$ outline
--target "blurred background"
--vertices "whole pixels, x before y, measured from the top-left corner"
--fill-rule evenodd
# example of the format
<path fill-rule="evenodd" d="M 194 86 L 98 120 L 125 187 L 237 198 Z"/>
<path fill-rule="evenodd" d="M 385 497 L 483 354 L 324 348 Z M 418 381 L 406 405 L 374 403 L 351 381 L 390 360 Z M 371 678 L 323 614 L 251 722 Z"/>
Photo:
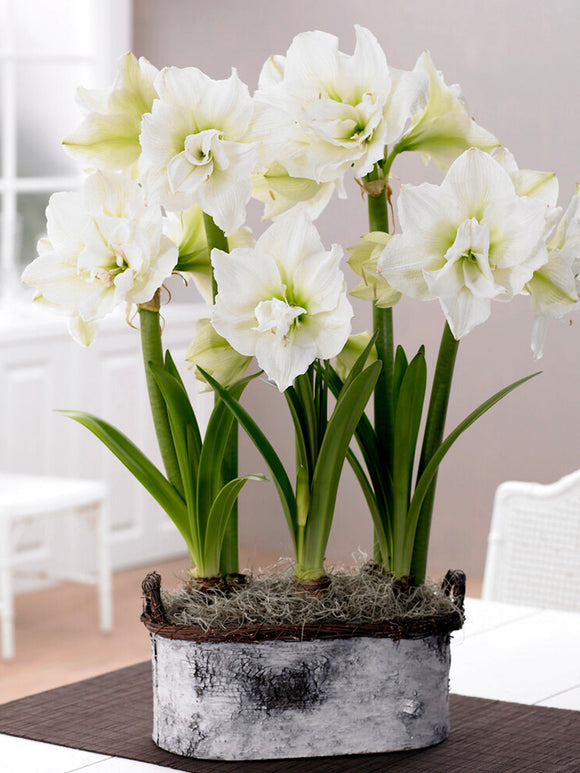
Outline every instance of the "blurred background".
<path fill-rule="evenodd" d="M 154 446 L 144 394 L 138 337 L 121 316 L 105 323 L 93 347 L 86 352 L 69 340 L 64 319 L 35 314 L 18 278 L 24 265 L 35 257 L 35 242 L 44 230 L 44 210 L 51 191 L 75 188 L 80 172 L 60 149 L 60 141 L 81 119 L 73 98 L 77 86 L 106 87 L 113 81 L 116 58 L 129 49 L 156 65 L 197 66 L 213 78 L 227 78 L 233 66 L 253 91 L 263 62 L 273 53 L 285 53 L 295 33 L 316 28 L 338 35 L 343 52 L 353 52 L 355 22 L 371 29 L 383 47 L 390 65 L 409 70 L 426 48 L 448 83 L 460 83 L 475 118 L 513 152 L 520 167 L 556 172 L 560 181 L 560 203 L 565 207 L 580 177 L 580 90 L 577 85 L 580 6 L 575 0 L 438 0 L 364 0 L 294 0 L 291 4 L 267 0 L 132 0 L 19 0 L 18 4 L 1 0 L 0 39 L 1 217 L 0 310 L 0 466 L 6 471 L 82 475 L 107 479 L 112 490 L 113 560 L 116 570 L 179 556 L 184 552 L 171 524 L 134 486 L 127 473 L 79 428 L 52 413 L 53 408 L 83 408 L 112 420 L 148 449 Z M 578 408 L 580 316 L 551 324 L 542 361 L 534 362 L 530 349 L 532 316 L 525 297 L 508 304 L 494 304 L 491 319 L 468 335 L 460 345 L 448 421 L 449 429 L 501 386 L 541 368 L 543 374 L 496 406 L 460 439 L 441 467 L 431 540 L 430 573 L 440 577 L 448 567 L 461 567 L 473 578 L 482 577 L 494 490 L 507 478 L 550 482 L 579 467 Z M 273 485 L 247 486 L 240 503 L 240 533 L 247 562 L 288 553 L 291 545 Z M 332 562 L 350 562 L 356 549 L 371 550 L 371 521 L 350 470 L 345 471 L 328 558 Z M 411 355 L 424 342 L 432 367 L 444 323 L 438 303 L 401 302 L 395 311 L 396 338 Z M 37 567 L 54 560 L 91 562 L 88 536 L 73 530 L 55 535 L 39 528 L 21 547 L 20 563 Z M 353 245 L 366 230 L 366 207 L 354 182 L 349 180 L 347 201 L 334 200 L 318 222 L 325 244 Z M 275 390 L 254 382 L 245 400 L 285 459 L 293 459 L 292 432 L 284 403 Z M 184 311 L 167 310 L 168 346 L 181 359 L 189 342 L 192 320 L 202 312 L 196 291 L 174 286 L 174 300 L 187 305 Z M 441 181 L 439 170 L 409 154 L 396 162 L 393 172 L 403 182 Z M 261 471 L 264 464 L 246 439 L 241 437 L 243 471 Z M 370 308 L 358 303 L 355 333 L 370 326 Z M 251 206 L 250 219 L 254 232 L 261 233 L 260 206 Z M 201 396 L 197 405 L 206 411 L 209 398 Z M 350 286 L 358 282 L 345 268 Z"/>
<path fill-rule="evenodd" d="M 427 48 L 448 83 L 460 83 L 475 119 L 513 152 L 520 167 L 556 172 L 560 182 L 560 204 L 566 206 L 580 178 L 580 90 L 575 79 L 579 64 L 580 6 L 575 0 L 488 0 L 397 1 L 393 0 L 297 0 L 291 2 L 215 0 L 210 4 L 185 0 L 135 0 L 133 50 L 158 65 L 195 65 L 214 78 L 227 77 L 233 66 L 253 90 L 262 64 L 272 53 L 285 53 L 294 34 L 310 29 L 321 29 L 339 36 L 341 51 L 353 52 L 355 22 L 368 27 L 378 38 L 392 67 L 411 70 L 421 52 Z M 578 407 L 580 317 L 551 324 L 542 361 L 534 362 L 530 349 L 531 314 L 527 299 L 519 297 L 509 304 L 494 304 L 491 319 L 471 332 L 460 344 L 448 420 L 449 429 L 501 386 L 541 368 L 543 374 L 509 397 L 476 423 L 456 444 L 441 467 L 434 515 L 429 568 L 436 575 L 458 565 L 474 578 L 482 575 L 494 490 L 506 478 L 550 482 L 579 466 Z M 347 561 L 356 544 L 368 550 L 371 529 L 364 504 L 349 469 L 344 477 L 329 557 Z M 287 542 L 273 487 L 255 486 L 247 490 L 241 506 L 242 532 L 271 549 L 284 551 Z M 437 352 L 444 321 L 438 303 L 401 302 L 394 311 L 396 339 L 412 354 L 424 342 L 432 364 Z M 365 207 L 355 184 L 349 185 L 347 201 L 333 200 L 318 222 L 326 245 L 336 241 L 345 247 L 356 242 L 367 229 Z M 271 435 L 291 453 L 291 431 L 277 394 L 257 384 L 247 398 L 252 408 L 268 420 Z M 407 154 L 396 161 L 393 171 L 403 182 L 441 181 L 442 174 L 433 166 L 425 167 L 418 154 Z M 356 333 L 370 325 L 369 310 L 363 303 L 356 305 Z M 257 470 L 260 462 L 250 447 L 241 455 L 247 466 Z M 356 278 L 346 269 L 348 280 L 354 287 Z M 259 232 L 259 208 L 254 221 Z"/>

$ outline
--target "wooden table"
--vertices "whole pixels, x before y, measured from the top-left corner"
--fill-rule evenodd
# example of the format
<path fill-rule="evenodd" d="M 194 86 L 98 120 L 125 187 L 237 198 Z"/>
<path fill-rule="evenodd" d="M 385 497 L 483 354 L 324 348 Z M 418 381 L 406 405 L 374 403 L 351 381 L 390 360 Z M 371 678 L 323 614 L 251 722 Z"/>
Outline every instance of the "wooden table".
<path fill-rule="evenodd" d="M 170 769 L 207 773 L 275 773 L 315 771 L 319 773 L 374 773 L 380 771 L 429 773 L 580 773 L 580 615 L 499 604 L 470 599 L 466 601 L 468 620 L 463 631 L 455 633 L 452 651 L 451 691 L 450 707 L 452 729 L 450 738 L 441 745 L 424 750 L 378 755 L 300 760 L 230 763 L 189 760 L 162 752 L 151 741 L 151 684 L 149 664 L 145 663 L 0 706 L 0 770 L 4 773 L 70 773 L 88 769 L 94 773 L 152 773 Z M 577 711 L 557 710 L 556 706 Z"/>

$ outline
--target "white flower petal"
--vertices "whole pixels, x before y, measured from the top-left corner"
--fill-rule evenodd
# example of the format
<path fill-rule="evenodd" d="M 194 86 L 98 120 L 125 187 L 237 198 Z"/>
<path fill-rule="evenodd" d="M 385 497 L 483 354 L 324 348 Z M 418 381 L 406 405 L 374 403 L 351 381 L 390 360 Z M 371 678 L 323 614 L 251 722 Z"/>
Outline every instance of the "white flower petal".
<path fill-rule="evenodd" d="M 534 359 L 541 359 L 543 355 L 543 351 L 546 337 L 549 318 L 544 316 L 535 316 L 532 328 L 531 347 L 533 353 Z"/>
<path fill-rule="evenodd" d="M 440 304 L 454 337 L 459 340 L 469 333 L 474 327 L 486 321 L 490 317 L 491 305 L 489 299 L 475 296 L 465 287 L 452 297 L 439 298 Z"/>
<path fill-rule="evenodd" d="M 422 244 L 420 237 L 418 239 L 414 232 L 410 231 L 402 234 L 397 234 L 392 237 L 380 256 L 378 262 L 378 271 L 388 282 L 395 289 L 411 297 L 424 300 L 430 299 L 433 297 L 425 280 L 424 271 L 439 268 L 445 263 L 442 255 L 424 253 L 421 248 Z"/>
<path fill-rule="evenodd" d="M 86 179 L 82 194 L 54 194 L 47 210 L 49 236 L 39 241 L 39 257 L 26 268 L 22 279 L 37 289 L 44 300 L 65 310 L 71 316 L 71 331 L 75 338 L 86 345 L 94 338 L 96 321 L 107 314 L 119 303 L 149 301 L 176 264 L 178 255 L 177 246 L 167 237 L 162 235 L 162 214 L 160 208 L 145 206 L 140 189 L 131 179 L 119 173 L 99 172 Z"/>
<path fill-rule="evenodd" d="M 258 240 L 256 246 L 268 254 L 273 255 L 278 255 L 283 244 L 284 256 L 279 265 L 283 282 L 291 282 L 300 263 L 306 256 L 324 253 L 324 248 L 320 236 L 315 226 L 303 212 L 291 212 L 280 218 L 267 229 Z"/>
<path fill-rule="evenodd" d="M 513 198 L 515 194 L 515 188 L 508 173 L 488 154 L 475 148 L 471 148 L 453 162 L 441 186 L 442 191 L 455 199 L 458 208 L 462 210 L 464 214 L 463 219 L 475 218 L 482 219 L 487 207 L 492 199 Z"/>
<path fill-rule="evenodd" d="M 237 351 L 246 356 L 255 355 L 260 365 L 283 392 L 298 375 L 305 372 L 316 356 L 333 357 L 341 350 L 349 334 L 352 309 L 347 299 L 343 276 L 339 268 L 341 250 L 336 246 L 328 253 L 324 251 L 318 234 L 310 219 L 302 212 L 288 214 L 277 221 L 261 236 L 254 248 L 238 248 L 228 254 L 213 249 L 212 258 L 218 290 L 211 317 L 214 327 Z"/>
<path fill-rule="evenodd" d="M 211 258 L 220 301 L 236 312 L 253 320 L 255 307 L 260 300 L 275 297 L 282 297 L 285 291 L 285 286 L 281 280 L 279 268 L 273 257 L 266 252 L 258 241 L 255 248 L 239 247 L 227 253 L 217 249 L 212 250 Z"/>
<path fill-rule="evenodd" d="M 259 365 L 276 385 L 281 392 L 290 386 L 296 377 L 306 372 L 316 355 L 316 346 L 313 340 L 302 336 L 294 336 L 289 340 L 283 341 L 274 336 L 267 336 L 263 335 L 257 340 L 255 355 Z"/>

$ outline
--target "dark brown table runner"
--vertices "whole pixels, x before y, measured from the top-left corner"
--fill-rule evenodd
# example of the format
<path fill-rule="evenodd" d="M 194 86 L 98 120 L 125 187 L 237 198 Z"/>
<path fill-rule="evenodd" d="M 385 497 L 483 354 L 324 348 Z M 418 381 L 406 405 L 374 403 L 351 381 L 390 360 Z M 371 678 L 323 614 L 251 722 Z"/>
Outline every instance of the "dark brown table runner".
<path fill-rule="evenodd" d="M 0 705 L 0 732 L 104 754 L 153 763 L 173 769 L 195 773 L 342 773 L 377 773 L 381 771 L 426 773 L 580 773 L 580 712 L 537 707 L 451 695 L 451 738 L 438 746 L 423 750 L 379 755 L 255 762 L 213 762 L 186 759 L 162 751 L 151 741 L 152 719 L 152 696 L 150 663 L 143 663 L 91 679 Z"/>

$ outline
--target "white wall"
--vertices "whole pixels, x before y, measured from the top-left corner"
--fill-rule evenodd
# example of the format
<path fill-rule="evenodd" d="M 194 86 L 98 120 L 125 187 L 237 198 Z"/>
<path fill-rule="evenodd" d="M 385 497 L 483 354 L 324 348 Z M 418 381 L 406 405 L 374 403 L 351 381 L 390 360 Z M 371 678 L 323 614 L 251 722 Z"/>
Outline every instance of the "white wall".
<path fill-rule="evenodd" d="M 197 66 L 213 77 L 226 77 L 233 65 L 253 90 L 262 63 L 271 53 L 284 53 L 295 33 L 315 27 L 340 35 L 342 51 L 351 52 L 354 44 L 353 23 L 365 24 L 376 34 L 393 66 L 409 70 L 423 49 L 427 47 L 449 83 L 460 82 L 476 119 L 515 154 L 520 166 L 557 172 L 561 185 L 561 200 L 565 205 L 580 177 L 580 90 L 577 85 L 579 68 L 580 4 L 575 0 L 438 0 L 368 0 L 358 3 L 347 0 L 295 0 L 291 3 L 272 0 L 197 0 L 134 0 L 134 51 L 158 65 Z M 445 462 L 440 475 L 433 530 L 430 567 L 433 574 L 458 565 L 476 576 L 482 572 L 493 496 L 496 486 L 504 479 L 550 481 L 580 466 L 578 405 L 580 321 L 555 323 L 550 329 L 545 356 L 538 366 L 532 359 L 529 347 L 531 315 L 524 298 L 507 305 L 497 304 L 488 323 L 475 329 L 460 345 L 450 412 L 449 427 L 504 384 L 540 368 L 545 372 L 494 409 L 460 440 Z M 264 548 L 284 552 L 289 546 L 274 487 L 256 484 L 244 493 L 241 518 L 246 540 L 260 541 Z M 349 473 L 345 480 L 330 549 L 331 558 L 347 559 L 358 544 L 368 548 L 371 530 L 363 502 Z M 424 342 L 433 360 L 443 324 L 438 304 L 401 303 L 395 312 L 397 338 L 412 351 Z M 366 229 L 365 208 L 353 184 L 348 201 L 335 201 L 318 223 L 326 243 L 353 244 Z M 283 402 L 274 391 L 255 383 L 246 403 L 269 425 L 272 438 L 284 446 L 287 458 L 292 459 L 292 437 Z M 418 158 L 410 157 L 393 169 L 407 182 L 441 179 L 436 169 L 425 170 Z M 245 441 L 242 451 L 244 469 L 262 469 L 260 461 Z"/>

